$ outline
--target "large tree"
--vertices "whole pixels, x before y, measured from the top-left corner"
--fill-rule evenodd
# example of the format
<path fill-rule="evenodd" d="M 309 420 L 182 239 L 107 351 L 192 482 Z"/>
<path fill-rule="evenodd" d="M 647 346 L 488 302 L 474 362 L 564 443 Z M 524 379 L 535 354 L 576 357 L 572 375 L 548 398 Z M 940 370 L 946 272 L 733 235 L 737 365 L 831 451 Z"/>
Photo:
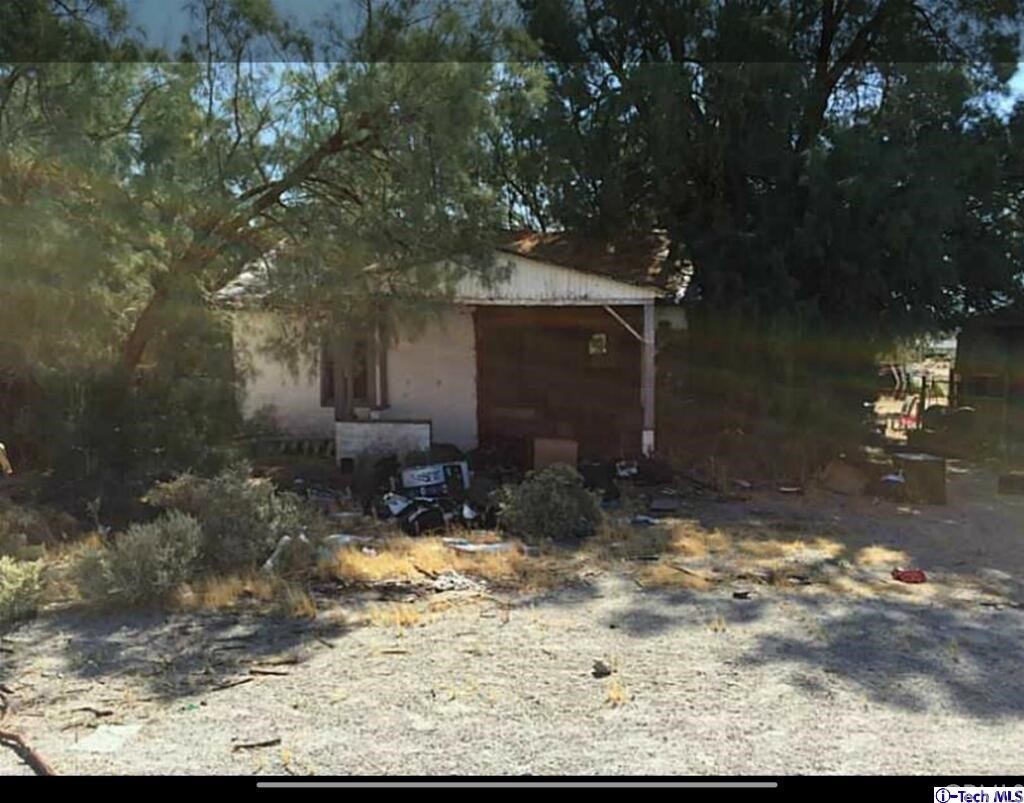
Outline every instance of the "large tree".
<path fill-rule="evenodd" d="M 544 115 L 521 115 L 502 141 L 512 170 L 523 143 L 546 157 L 520 174 L 538 178 L 545 187 L 524 192 L 518 209 L 542 223 L 592 233 L 661 228 L 668 232 L 675 253 L 669 268 L 688 261 L 694 269 L 689 292 L 695 337 L 709 352 L 707 386 L 726 388 L 730 371 L 746 400 L 772 398 L 769 386 L 778 380 L 780 405 L 760 404 L 761 412 L 775 417 L 788 408 L 798 422 L 806 411 L 798 397 L 822 398 L 820 380 L 838 377 L 843 356 L 865 358 L 892 337 L 949 326 L 976 310 L 1003 303 L 1020 289 L 1021 255 L 1020 107 L 1009 122 L 1003 113 L 1007 82 L 1016 67 L 1023 10 L 1014 0 L 650 0 L 521 0 L 525 20 L 547 63 L 553 89 Z"/>
<path fill-rule="evenodd" d="M 616 0 L 522 0 L 527 23 L 551 63 L 554 91 L 545 118 L 524 123 L 523 136 L 542 136 L 556 181 L 543 214 L 577 228 L 662 226 L 695 264 L 694 293 L 717 307 L 748 304 L 862 323 L 869 317 L 897 330 L 905 325 L 942 324 L 975 305 L 993 301 L 983 291 L 1010 287 L 1020 243 L 1007 225 L 1003 162 L 1013 150 L 1008 130 L 992 109 L 991 94 L 1003 92 L 1016 66 L 1023 9 L 1011 0 L 730 0 L 657 0 L 641 4 Z"/>
<path fill-rule="evenodd" d="M 178 389 L 192 376 L 223 368 L 202 363 L 208 351 L 194 326 L 207 301 L 259 256 L 275 265 L 271 286 L 284 302 L 300 303 L 312 320 L 360 313 L 379 295 L 435 295 L 451 277 L 420 267 L 451 258 L 456 268 L 484 270 L 486 247 L 501 220 L 498 195 L 490 182 L 490 131 L 499 126 L 500 98 L 518 90 L 493 63 L 504 33 L 487 6 L 455 0 L 364 0 L 322 20 L 316 38 L 295 29 L 277 15 L 269 0 L 200 0 L 189 5 L 195 24 L 176 54 L 149 54 L 130 35 L 120 3 L 33 2 L 5 5 L 0 20 L 0 276 L 5 284 L 3 367 L 36 379 L 43 373 L 80 376 L 85 384 L 113 369 L 120 376 L 99 395 L 116 420 L 118 389 L 139 388 L 138 368 L 147 376 L 171 373 Z M 117 427 L 127 449 L 133 429 Z"/>

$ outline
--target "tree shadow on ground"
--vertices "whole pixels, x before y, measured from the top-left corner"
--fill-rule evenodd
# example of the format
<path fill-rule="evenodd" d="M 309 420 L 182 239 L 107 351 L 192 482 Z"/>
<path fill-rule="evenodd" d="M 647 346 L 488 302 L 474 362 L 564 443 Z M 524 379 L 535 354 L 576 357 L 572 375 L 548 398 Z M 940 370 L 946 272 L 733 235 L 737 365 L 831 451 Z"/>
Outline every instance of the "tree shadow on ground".
<path fill-rule="evenodd" d="M 1024 676 L 1018 671 L 1024 660 L 1024 617 L 1016 610 L 981 612 L 890 601 L 871 601 L 835 606 L 841 610 L 822 616 L 819 633 L 801 636 L 779 633 L 759 635 L 756 646 L 742 658 L 749 664 L 778 663 L 819 670 L 853 682 L 878 704 L 914 711 L 928 710 L 935 689 L 943 693 L 951 709 L 985 720 L 1024 717 Z"/>
<path fill-rule="evenodd" d="M 725 631 L 748 626 L 754 630 L 743 638 L 754 646 L 738 647 L 737 663 L 753 669 L 780 664 L 794 669 L 791 684 L 810 693 L 820 691 L 829 676 L 856 686 L 877 704 L 910 712 L 935 711 L 936 698 L 956 712 L 984 720 L 1024 718 L 1024 619 L 1022 610 L 939 606 L 895 599 L 856 599 L 833 594 L 783 594 L 740 601 L 693 592 L 647 592 L 605 620 L 636 639 L 667 636 L 687 630 Z M 731 640 L 723 642 L 728 652 Z"/>
<path fill-rule="evenodd" d="M 73 679 L 109 688 L 122 679 L 135 684 L 140 682 L 153 701 L 169 701 L 211 691 L 246 678 L 256 678 L 250 671 L 263 661 L 276 664 L 269 671 L 287 673 L 287 662 L 302 660 L 301 652 L 314 645 L 333 646 L 332 641 L 347 634 L 352 629 L 340 618 L 323 621 L 298 620 L 246 612 L 168 614 L 157 611 L 66 613 L 49 614 L 18 629 L 9 636 L 12 653 L 0 666 L 0 682 L 32 683 L 20 674 L 30 668 L 34 675 L 43 672 L 60 680 Z"/>

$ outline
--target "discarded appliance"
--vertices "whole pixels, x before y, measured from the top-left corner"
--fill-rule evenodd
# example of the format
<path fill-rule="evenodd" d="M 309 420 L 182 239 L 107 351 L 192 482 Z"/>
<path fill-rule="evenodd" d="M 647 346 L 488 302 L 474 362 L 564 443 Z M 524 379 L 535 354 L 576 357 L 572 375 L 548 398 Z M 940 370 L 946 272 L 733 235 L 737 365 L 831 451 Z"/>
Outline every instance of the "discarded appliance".
<path fill-rule="evenodd" d="M 615 469 L 616 477 L 620 479 L 626 479 L 636 477 L 639 471 L 637 461 L 633 460 L 620 460 L 615 463 Z"/>
<path fill-rule="evenodd" d="M 423 497 L 437 497 L 448 496 L 461 498 L 469 490 L 471 479 L 468 463 L 464 461 L 457 461 L 405 468 L 401 472 L 401 488 L 412 495 Z"/>
<path fill-rule="evenodd" d="M 450 538 L 446 538 L 442 540 L 448 547 L 459 552 L 472 553 L 487 553 L 507 551 L 511 551 L 516 549 L 516 544 L 509 542 L 475 543 L 464 539 Z"/>

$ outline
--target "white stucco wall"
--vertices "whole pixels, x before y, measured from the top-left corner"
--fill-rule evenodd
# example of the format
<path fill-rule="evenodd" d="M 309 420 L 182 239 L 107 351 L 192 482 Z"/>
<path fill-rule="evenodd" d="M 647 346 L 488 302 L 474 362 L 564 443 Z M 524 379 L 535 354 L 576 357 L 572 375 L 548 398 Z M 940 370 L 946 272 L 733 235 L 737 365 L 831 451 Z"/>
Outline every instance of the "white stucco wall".
<path fill-rule="evenodd" d="M 308 353 L 298 358 L 294 373 L 288 364 L 267 353 L 266 349 L 282 326 L 281 319 L 273 313 L 258 311 L 236 311 L 232 316 L 235 356 L 242 381 L 241 404 L 243 415 L 249 417 L 264 408 L 269 408 L 276 423 L 288 434 L 305 437 L 334 438 L 334 408 L 320 407 L 320 385 L 315 353 Z"/>
<path fill-rule="evenodd" d="M 472 312 L 468 307 L 455 307 L 416 333 L 402 337 L 398 343 L 389 349 L 387 361 L 389 408 L 379 416 L 384 420 L 407 419 L 429 419 L 432 423 L 432 438 L 435 443 L 451 443 L 465 450 L 477 446 L 477 408 L 475 339 Z"/>
<path fill-rule="evenodd" d="M 432 425 L 432 435 L 434 443 L 452 443 L 465 450 L 477 446 L 477 414 L 475 338 L 471 309 L 464 307 L 453 307 L 437 320 L 401 336 L 389 349 L 387 362 L 389 407 L 379 412 L 380 420 L 430 420 Z M 334 437 L 334 409 L 320 406 L 320 386 L 315 354 L 309 353 L 299 360 L 296 373 L 265 350 L 282 320 L 272 312 L 239 311 L 232 314 L 236 358 L 243 373 L 242 410 L 249 417 L 262 408 L 270 408 L 278 425 L 289 434 L 312 437 Z"/>

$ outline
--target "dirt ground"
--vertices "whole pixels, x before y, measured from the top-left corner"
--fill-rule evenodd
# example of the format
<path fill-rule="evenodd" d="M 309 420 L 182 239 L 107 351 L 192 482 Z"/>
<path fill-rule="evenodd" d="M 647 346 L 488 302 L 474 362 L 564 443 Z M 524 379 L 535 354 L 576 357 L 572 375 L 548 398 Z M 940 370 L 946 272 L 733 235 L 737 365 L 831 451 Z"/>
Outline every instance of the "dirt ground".
<path fill-rule="evenodd" d="M 7 633 L 0 643 L 0 682 L 10 690 L 5 726 L 21 731 L 61 774 L 624 774 L 1019 773 L 1024 741 L 1024 549 L 1024 497 L 996 496 L 994 475 L 980 468 L 951 465 L 948 506 L 916 507 L 816 492 L 797 497 L 765 492 L 741 501 L 686 500 L 679 518 L 735 539 L 816 542 L 844 583 L 810 580 L 780 585 L 734 576 L 705 590 L 645 585 L 630 567 L 585 576 L 570 588 L 531 598 L 453 591 L 418 599 L 414 605 L 358 599 L 318 599 L 319 615 L 312 621 L 275 620 L 250 614 L 49 614 Z M 895 564 L 924 568 L 930 581 L 912 587 L 888 577 Z M 0 749 L 0 773 L 30 773 L 11 751 Z M 384 612 L 368 625 L 359 614 L 369 606 Z M 595 678 L 594 661 L 601 661 L 612 674 Z"/>

